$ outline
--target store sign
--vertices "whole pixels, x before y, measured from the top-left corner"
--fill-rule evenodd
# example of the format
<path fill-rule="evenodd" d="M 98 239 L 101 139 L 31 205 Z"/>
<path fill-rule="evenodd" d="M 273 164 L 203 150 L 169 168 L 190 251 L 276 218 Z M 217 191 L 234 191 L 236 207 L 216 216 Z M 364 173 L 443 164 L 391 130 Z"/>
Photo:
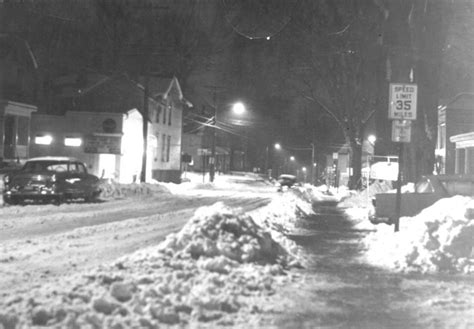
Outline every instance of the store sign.
<path fill-rule="evenodd" d="M 116 136 L 94 135 L 90 135 L 85 138 L 84 149 L 84 153 L 92 153 L 121 154 L 121 136 Z"/>
<path fill-rule="evenodd" d="M 389 119 L 396 120 L 416 120 L 417 114 L 417 84 L 399 84 L 391 83 L 390 85 L 389 104 Z"/>
<path fill-rule="evenodd" d="M 395 142 L 409 143 L 411 140 L 411 121 L 407 120 L 393 120 L 392 123 L 392 141 Z"/>

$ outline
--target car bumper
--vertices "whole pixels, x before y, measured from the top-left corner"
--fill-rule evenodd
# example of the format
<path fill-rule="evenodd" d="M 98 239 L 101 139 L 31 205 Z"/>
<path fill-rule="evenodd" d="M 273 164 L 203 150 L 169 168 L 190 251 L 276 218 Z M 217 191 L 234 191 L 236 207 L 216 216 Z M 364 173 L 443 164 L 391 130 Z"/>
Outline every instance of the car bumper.
<path fill-rule="evenodd" d="M 36 188 L 26 189 L 10 189 L 4 190 L 3 194 L 4 198 L 20 197 L 27 198 L 39 198 L 59 196 L 63 194 L 62 193 L 58 193 L 55 189 L 47 187 L 34 187 Z"/>

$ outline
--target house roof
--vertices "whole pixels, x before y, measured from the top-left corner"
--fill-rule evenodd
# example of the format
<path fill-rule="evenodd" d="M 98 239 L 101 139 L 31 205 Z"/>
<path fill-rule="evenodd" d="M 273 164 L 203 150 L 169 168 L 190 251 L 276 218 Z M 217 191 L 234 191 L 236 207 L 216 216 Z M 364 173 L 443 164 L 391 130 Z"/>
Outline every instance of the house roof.
<path fill-rule="evenodd" d="M 439 109 L 447 109 L 445 108 L 454 109 L 461 109 L 474 110 L 474 93 L 464 92 L 466 93 L 461 93 L 455 96 L 455 97 L 448 100 L 442 100 L 440 103 Z"/>
<path fill-rule="evenodd" d="M 144 78 L 141 78 L 136 81 L 124 74 L 111 76 L 95 73 L 88 73 L 82 79 L 82 86 L 78 87 L 81 77 L 77 76 L 58 79 L 57 83 L 63 87 L 62 97 L 70 97 L 74 99 L 75 105 L 75 110 L 100 111 L 125 113 L 134 108 L 142 112 L 145 88 L 144 85 Z M 149 78 L 149 102 L 155 105 L 168 97 L 175 92 L 180 101 L 188 103 L 184 98 L 178 81 L 176 77 L 170 78 Z"/>

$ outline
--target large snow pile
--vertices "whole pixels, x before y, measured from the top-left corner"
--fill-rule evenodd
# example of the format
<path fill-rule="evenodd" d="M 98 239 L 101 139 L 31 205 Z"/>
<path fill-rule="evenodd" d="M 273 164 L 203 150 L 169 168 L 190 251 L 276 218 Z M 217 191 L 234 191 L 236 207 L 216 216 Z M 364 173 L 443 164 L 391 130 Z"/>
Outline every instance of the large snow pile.
<path fill-rule="evenodd" d="M 270 233 L 255 223 L 250 216 L 236 213 L 233 209 L 227 207 L 222 203 L 218 203 L 211 207 L 199 208 L 194 217 L 176 234 L 170 234 L 160 246 L 161 251 L 177 255 L 184 253 L 190 255 L 194 260 L 203 257 L 211 257 L 224 256 L 231 260 L 239 262 L 280 263 L 286 266 L 291 260 L 289 254 L 272 238 Z"/>
<path fill-rule="evenodd" d="M 292 278 L 285 272 L 295 261 L 288 251 L 272 239 L 271 235 L 250 218 L 218 203 L 212 206 L 200 208 L 180 232 L 171 235 L 158 246 L 148 248 L 118 260 L 114 263 L 57 283 L 53 286 L 44 285 L 25 293 L 0 302 L 0 328 L 8 329 L 41 326 L 50 326 L 60 328 L 155 328 L 164 325 L 211 327 L 238 324 L 252 326 L 249 320 L 268 308 L 265 299 L 273 295 L 278 287 Z"/>
<path fill-rule="evenodd" d="M 313 215 L 314 213 L 312 206 L 313 195 L 303 188 L 293 188 L 274 197 L 268 206 L 260 210 L 254 211 L 255 215 L 254 217 L 258 224 L 281 234 L 286 234 L 292 232 L 299 226 L 301 218 Z"/>
<path fill-rule="evenodd" d="M 418 215 L 414 217 L 401 217 L 399 232 L 394 232 L 393 226 L 381 225 L 376 226 L 377 230 L 366 237 L 365 242 L 367 249 L 366 256 L 371 263 L 406 272 L 453 272 L 474 273 L 474 220 L 469 216 L 472 205 L 473 199 L 468 197 L 456 196 L 440 200 L 430 207 L 425 209 Z"/>

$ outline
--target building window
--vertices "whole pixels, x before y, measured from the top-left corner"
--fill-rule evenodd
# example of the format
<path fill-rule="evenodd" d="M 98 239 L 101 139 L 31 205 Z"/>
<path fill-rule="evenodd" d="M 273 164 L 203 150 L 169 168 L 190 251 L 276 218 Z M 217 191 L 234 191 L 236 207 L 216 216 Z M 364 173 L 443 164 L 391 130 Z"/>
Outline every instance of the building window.
<path fill-rule="evenodd" d="M 472 148 L 466 148 L 466 156 L 465 173 L 468 174 L 474 174 L 474 147 L 470 147 Z"/>
<path fill-rule="evenodd" d="M 465 172 L 465 149 L 459 148 L 457 148 L 455 152 L 456 157 L 455 162 L 455 174 L 464 174 Z"/>
<path fill-rule="evenodd" d="M 160 105 L 158 105 L 156 110 L 155 112 L 155 116 L 154 121 L 157 123 L 161 122 L 160 121 L 160 117 L 162 109 L 162 106 Z"/>
<path fill-rule="evenodd" d="M 161 142 L 162 146 L 161 151 L 161 161 L 164 162 L 166 161 L 166 156 L 165 158 L 166 152 L 165 154 L 166 148 L 166 135 L 164 134 L 162 134 Z"/>
<path fill-rule="evenodd" d="M 169 162 L 170 160 L 170 152 L 171 140 L 171 136 L 169 135 L 162 134 L 162 138 L 161 142 L 162 146 L 161 155 L 161 161 L 164 162 Z"/>
<path fill-rule="evenodd" d="M 48 135 L 37 135 L 35 138 L 35 144 L 44 145 L 49 145 L 51 144 L 53 140 L 52 136 Z"/>
<path fill-rule="evenodd" d="M 168 105 L 168 125 L 172 125 L 171 124 L 172 108 L 171 105 Z"/>
<path fill-rule="evenodd" d="M 167 145 L 166 158 L 166 162 L 169 162 L 170 160 L 170 149 L 171 141 L 171 137 L 169 134 L 167 137 Z"/>
<path fill-rule="evenodd" d="M 166 120 L 167 114 L 166 108 L 164 108 L 162 112 L 163 112 L 163 124 L 166 124 Z"/>
<path fill-rule="evenodd" d="M 446 140 L 446 124 L 444 123 L 438 127 L 438 149 L 443 149 L 445 148 Z"/>
<path fill-rule="evenodd" d="M 27 117 L 18 117 L 18 135 L 17 144 L 20 145 L 28 145 L 29 135 L 29 118 Z"/>
<path fill-rule="evenodd" d="M 81 138 L 73 137 L 66 137 L 64 141 L 64 145 L 67 146 L 78 147 L 82 145 L 82 140 Z"/>

